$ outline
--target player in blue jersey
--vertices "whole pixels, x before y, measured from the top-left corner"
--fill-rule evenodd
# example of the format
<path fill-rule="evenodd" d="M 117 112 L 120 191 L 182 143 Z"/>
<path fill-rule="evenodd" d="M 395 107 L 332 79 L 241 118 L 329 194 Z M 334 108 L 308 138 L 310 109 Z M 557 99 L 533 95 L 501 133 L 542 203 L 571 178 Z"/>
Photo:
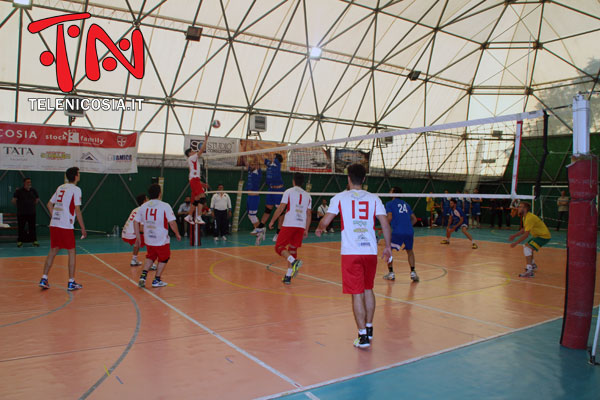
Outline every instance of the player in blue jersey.
<path fill-rule="evenodd" d="M 269 187 L 269 192 L 280 192 L 282 193 L 268 194 L 266 198 L 266 206 L 258 228 L 257 229 L 257 244 L 264 240 L 266 233 L 266 228 L 265 226 L 269 219 L 274 207 L 276 207 L 280 204 L 284 190 L 284 186 L 281 174 L 281 168 L 283 160 L 283 155 L 276 153 L 272 160 L 265 159 L 264 163 L 267 168 L 266 171 L 266 182 Z M 283 216 L 279 217 L 277 233 L 272 240 L 277 241 L 277 235 L 281 228 L 283 221 Z"/>
<path fill-rule="evenodd" d="M 483 199 L 474 197 L 472 200 L 471 214 L 473 222 L 473 226 L 479 228 L 481 227 L 480 223 L 481 219 L 481 206 L 482 200 Z M 479 191 L 476 187 L 473 192 L 478 195 Z"/>
<path fill-rule="evenodd" d="M 452 232 L 458 232 L 460 229 L 466 237 L 471 241 L 473 250 L 479 248 L 468 231 L 468 219 L 465 214 L 463 210 L 457 207 L 457 202 L 455 199 L 451 199 L 450 202 L 451 213 L 446 231 L 446 239 L 442 240 L 441 244 L 450 244 L 450 239 Z"/>
<path fill-rule="evenodd" d="M 450 201 L 451 197 L 447 196 L 442 198 L 441 206 L 442 210 L 442 226 L 446 226 L 448 223 L 449 218 L 451 209 L 450 208 Z M 449 193 L 448 190 L 445 190 L 444 193 L 447 194 Z"/>
<path fill-rule="evenodd" d="M 409 204 L 399 198 L 394 198 L 394 200 L 386 203 L 386 207 L 387 218 L 390 223 L 392 229 L 391 248 L 399 251 L 403 249 L 406 251 L 411 272 L 410 272 L 411 281 L 418 282 L 419 278 L 415 270 L 415 258 L 413 250 L 414 234 L 413 225 L 418 221 Z M 388 273 L 382 277 L 387 280 L 395 280 L 395 274 L 393 270 L 393 256 L 388 259 Z M 403 193 L 399 187 L 392 188 L 391 193 Z"/>
<path fill-rule="evenodd" d="M 260 190 L 262 175 L 262 171 L 259 167 L 257 161 L 251 161 L 248 167 L 248 176 L 246 184 L 246 190 L 250 192 L 258 191 Z M 257 194 L 251 194 L 249 193 L 247 197 L 247 209 L 248 217 L 255 229 L 251 233 L 256 235 L 260 223 L 257 217 L 257 214 L 260 201 L 260 196 Z"/>
<path fill-rule="evenodd" d="M 467 218 L 468 219 L 471 215 L 471 199 L 467 197 L 466 197 L 462 199 L 463 201 L 463 210 Z M 468 190 L 466 190 L 465 189 L 464 194 L 469 194 Z"/>

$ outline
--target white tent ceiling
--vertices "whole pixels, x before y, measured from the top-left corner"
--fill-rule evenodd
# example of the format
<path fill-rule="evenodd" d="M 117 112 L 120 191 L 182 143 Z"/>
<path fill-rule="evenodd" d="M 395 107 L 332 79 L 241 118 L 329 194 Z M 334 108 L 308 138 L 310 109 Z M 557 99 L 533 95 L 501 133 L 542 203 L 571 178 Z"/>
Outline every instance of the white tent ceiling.
<path fill-rule="evenodd" d="M 76 62 L 80 40 L 66 36 L 71 69 L 75 69 L 76 92 L 83 96 L 144 98 L 142 111 L 93 111 L 73 125 L 125 132 L 141 131 L 140 152 L 162 153 L 166 131 L 166 153 L 181 153 L 184 134 L 204 134 L 213 118 L 221 120 L 222 126 L 211 135 L 246 138 L 249 112 L 259 112 L 268 116 L 268 130 L 261 138 L 285 142 L 303 142 L 366 134 L 384 126 L 388 128 L 414 127 L 532 110 L 569 104 L 575 92 L 599 90 L 600 1 L 586 0 L 544 1 L 406 0 L 370 0 L 350 1 L 328 0 L 193 0 L 113 0 L 75 1 L 35 0 L 32 10 L 19 11 L 7 0 L 0 2 L 0 120 L 63 125 L 69 120 L 62 112 L 30 111 L 29 97 L 64 97 L 58 88 L 54 66 L 43 67 L 38 59 L 43 51 L 56 49 L 56 27 L 33 35 L 26 30 L 29 22 L 67 13 L 89 12 L 93 17 L 84 24 L 98 23 L 115 41 L 122 37 L 130 38 L 136 20 L 146 43 L 144 79 L 134 79 L 121 64 L 112 72 L 103 71 L 100 81 L 85 79 L 85 51 L 80 51 Z M 554 132 L 569 132 L 569 110 L 556 113 Z M 185 33 L 190 24 L 204 28 L 200 42 L 186 41 Z M 320 60 L 309 60 L 308 55 L 314 46 L 324 50 Z M 421 71 L 417 80 L 408 79 L 410 71 Z"/>

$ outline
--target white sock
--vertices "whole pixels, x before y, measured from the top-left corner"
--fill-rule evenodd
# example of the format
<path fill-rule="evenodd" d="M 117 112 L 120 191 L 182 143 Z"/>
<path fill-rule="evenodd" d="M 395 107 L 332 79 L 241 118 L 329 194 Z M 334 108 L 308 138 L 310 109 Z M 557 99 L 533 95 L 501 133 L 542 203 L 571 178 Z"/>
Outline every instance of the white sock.
<path fill-rule="evenodd" d="M 48 275 L 45 275 L 45 274 L 41 277 L 44 279 L 48 279 Z"/>
<path fill-rule="evenodd" d="M 136 262 L 137 260 L 137 255 L 133 255 L 132 257 L 132 261 Z"/>
<path fill-rule="evenodd" d="M 526 268 L 528 272 L 529 271 L 533 269 L 533 267 L 531 264 L 527 264 Z"/>
<path fill-rule="evenodd" d="M 366 329 L 359 329 L 358 331 L 359 335 L 366 335 Z"/>
<path fill-rule="evenodd" d="M 296 260 L 295 259 L 294 257 L 290 255 L 290 257 L 289 255 L 287 259 L 288 261 L 288 262 L 292 263 Z"/>
<path fill-rule="evenodd" d="M 366 327 L 369 328 L 369 327 L 373 327 L 373 324 L 371 323 L 366 323 Z"/>
<path fill-rule="evenodd" d="M 286 271 L 286 276 L 287 276 L 291 277 L 293 273 L 293 272 L 292 268 L 288 268 L 287 273 Z"/>
<path fill-rule="evenodd" d="M 75 281 L 74 278 L 70 278 L 68 282 L 74 282 Z"/>

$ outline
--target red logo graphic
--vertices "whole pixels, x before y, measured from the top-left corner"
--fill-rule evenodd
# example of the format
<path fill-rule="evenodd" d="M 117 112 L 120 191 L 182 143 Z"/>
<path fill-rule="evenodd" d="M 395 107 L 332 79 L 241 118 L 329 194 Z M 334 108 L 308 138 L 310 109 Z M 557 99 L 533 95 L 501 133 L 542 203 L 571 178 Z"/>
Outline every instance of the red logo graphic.
<path fill-rule="evenodd" d="M 116 141 L 117 139 L 117 142 L 120 147 L 124 147 L 126 145 L 127 139 L 126 137 L 118 135 Z"/>
<path fill-rule="evenodd" d="M 144 64 L 144 41 L 141 31 L 137 28 L 132 31 L 131 41 L 125 38 L 121 39 L 117 45 L 99 25 L 93 23 L 88 30 L 86 41 L 85 65 L 87 78 L 93 81 L 100 80 L 100 64 L 97 49 L 97 41 L 101 42 L 114 57 L 107 57 L 102 60 L 102 67 L 107 71 L 114 71 L 117 67 L 117 59 L 136 79 L 142 79 L 145 71 Z M 37 33 L 57 24 L 56 49 L 56 56 L 50 51 L 41 52 L 40 61 L 42 65 L 49 66 L 56 62 L 57 82 L 62 92 L 68 93 L 73 90 L 73 79 L 67 55 L 64 33 L 64 22 L 71 21 L 90 19 L 91 13 L 80 13 L 76 14 L 67 14 L 31 22 L 28 26 L 29 33 Z M 66 31 L 71 38 L 77 38 L 81 33 L 78 25 L 70 25 Z M 132 65 L 121 51 L 126 51 L 131 48 L 133 53 L 134 64 Z"/>

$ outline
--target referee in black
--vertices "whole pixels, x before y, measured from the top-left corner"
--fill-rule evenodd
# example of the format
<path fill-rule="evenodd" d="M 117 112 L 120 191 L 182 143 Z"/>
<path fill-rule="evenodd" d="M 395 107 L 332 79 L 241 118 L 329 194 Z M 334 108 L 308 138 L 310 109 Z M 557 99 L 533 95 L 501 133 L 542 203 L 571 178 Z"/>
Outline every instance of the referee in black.
<path fill-rule="evenodd" d="M 12 203 L 17 206 L 18 235 L 17 242 L 17 247 L 22 247 L 24 243 L 33 243 L 33 246 L 39 247 L 36 231 L 36 206 L 39 201 L 39 196 L 36 190 L 32 186 L 32 182 L 30 178 L 26 177 L 23 180 L 23 187 L 16 190 L 12 199 Z"/>

